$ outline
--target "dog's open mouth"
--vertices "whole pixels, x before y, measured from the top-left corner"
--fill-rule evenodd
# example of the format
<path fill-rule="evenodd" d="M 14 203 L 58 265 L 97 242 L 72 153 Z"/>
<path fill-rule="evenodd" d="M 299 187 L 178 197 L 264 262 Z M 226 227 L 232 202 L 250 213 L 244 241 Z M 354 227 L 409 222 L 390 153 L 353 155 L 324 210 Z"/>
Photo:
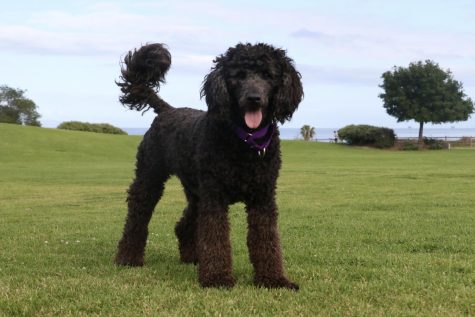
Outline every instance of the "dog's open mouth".
<path fill-rule="evenodd" d="M 262 119 L 262 112 L 259 108 L 259 110 L 253 111 L 246 111 L 244 118 L 246 124 L 248 128 L 253 129 L 254 129 L 258 128 L 261 123 Z"/>

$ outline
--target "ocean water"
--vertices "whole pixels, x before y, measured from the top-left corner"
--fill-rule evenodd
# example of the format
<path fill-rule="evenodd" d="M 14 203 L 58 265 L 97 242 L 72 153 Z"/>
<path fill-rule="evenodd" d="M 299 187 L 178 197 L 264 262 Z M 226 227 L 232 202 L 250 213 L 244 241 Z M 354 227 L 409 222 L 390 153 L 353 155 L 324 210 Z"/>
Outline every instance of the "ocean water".
<path fill-rule="evenodd" d="M 464 137 L 464 136 L 475 137 L 475 128 L 428 128 L 424 130 L 424 136 L 432 138 L 443 138 L 454 139 Z M 316 128 L 316 133 L 315 140 L 323 142 L 328 142 L 334 138 L 334 131 L 339 130 L 336 128 Z M 292 140 L 303 139 L 300 135 L 300 128 L 284 128 L 280 127 L 279 130 L 281 139 L 288 140 Z M 394 129 L 395 132 L 398 138 L 418 138 L 418 129 L 414 128 L 406 128 L 404 129 Z M 149 128 L 121 128 L 130 135 L 143 135 Z"/>

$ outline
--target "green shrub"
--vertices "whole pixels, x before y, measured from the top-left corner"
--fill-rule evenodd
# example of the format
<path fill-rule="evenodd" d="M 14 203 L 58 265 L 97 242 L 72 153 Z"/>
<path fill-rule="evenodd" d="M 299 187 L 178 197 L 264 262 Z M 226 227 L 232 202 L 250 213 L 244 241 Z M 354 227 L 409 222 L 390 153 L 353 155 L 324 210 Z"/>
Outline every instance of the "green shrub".
<path fill-rule="evenodd" d="M 121 129 L 106 123 L 100 123 L 98 124 L 85 122 L 73 121 L 69 121 L 67 122 L 63 122 L 56 128 L 61 129 L 91 132 L 101 133 L 114 134 L 119 134 L 126 135 L 127 133 Z"/>
<path fill-rule="evenodd" d="M 396 139 L 395 133 L 392 129 L 367 125 L 349 125 L 338 130 L 338 134 L 339 138 L 343 140 L 350 145 L 372 146 L 379 148 L 388 148 L 394 146 Z"/>
<path fill-rule="evenodd" d="M 419 147 L 416 140 L 416 142 L 409 140 L 405 140 L 402 144 L 400 148 L 401 150 L 406 151 L 416 151 L 420 148 Z"/>
<path fill-rule="evenodd" d="M 426 147 L 427 148 L 431 150 L 438 150 L 443 149 L 446 147 L 444 141 L 431 138 L 424 137 L 424 143 Z"/>

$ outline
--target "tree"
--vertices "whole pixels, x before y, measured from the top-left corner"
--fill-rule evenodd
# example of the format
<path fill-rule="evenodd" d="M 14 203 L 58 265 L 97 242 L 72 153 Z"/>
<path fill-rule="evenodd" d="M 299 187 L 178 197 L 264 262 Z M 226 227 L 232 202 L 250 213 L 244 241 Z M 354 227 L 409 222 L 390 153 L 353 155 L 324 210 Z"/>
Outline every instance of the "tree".
<path fill-rule="evenodd" d="M 448 122 L 463 121 L 467 120 L 474 111 L 474 106 L 472 100 L 465 95 L 463 91 L 463 84 L 453 79 L 450 69 L 445 71 L 440 68 L 438 64 L 430 60 L 424 62 L 410 63 L 409 68 L 398 67 L 394 66 L 393 70 L 382 74 L 383 84 L 379 86 L 385 90 L 379 96 L 383 101 L 387 113 L 397 118 L 397 122 L 413 120 L 419 123 L 419 145 L 422 146 L 424 124 L 429 122 L 437 124 Z"/>
<path fill-rule="evenodd" d="M 25 91 L 20 89 L 14 89 L 5 85 L 0 87 L 0 122 L 19 124 L 23 125 L 42 126 L 39 121 L 40 115 L 37 111 L 37 106 L 32 100 L 25 97 L 24 95 Z"/>
<path fill-rule="evenodd" d="M 301 129 L 300 132 L 302 136 L 305 141 L 308 141 L 314 138 L 315 134 L 315 128 L 308 125 L 304 125 Z"/>

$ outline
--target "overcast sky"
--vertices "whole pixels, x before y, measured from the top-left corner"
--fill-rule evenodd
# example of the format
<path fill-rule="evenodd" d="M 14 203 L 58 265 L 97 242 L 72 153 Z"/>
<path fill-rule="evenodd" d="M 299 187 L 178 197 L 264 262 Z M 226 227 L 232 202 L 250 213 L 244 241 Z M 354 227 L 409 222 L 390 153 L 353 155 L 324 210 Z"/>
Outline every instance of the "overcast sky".
<path fill-rule="evenodd" d="M 206 109 L 204 101 L 199 99 L 199 90 L 204 76 L 209 72 L 214 58 L 239 42 L 264 42 L 286 49 L 302 75 L 305 97 L 294 117 L 285 127 L 299 127 L 306 123 L 319 128 L 339 128 L 347 124 L 368 124 L 392 127 L 416 127 L 414 122 L 397 124 L 395 118 L 387 115 L 378 96 L 381 92 L 381 74 L 395 66 L 406 66 L 413 61 L 432 59 L 445 69 L 450 68 L 455 79 L 463 82 L 465 93 L 475 100 L 475 0 L 402 0 L 398 1 L 350 0 L 234 1 L 151 1 L 143 0 L 131 1 L 54 0 L 34 1 L 2 1 L 0 16 L 0 84 L 27 90 L 27 96 L 37 102 L 43 126 L 54 127 L 62 121 L 74 120 L 110 123 L 120 127 L 148 127 L 153 118 L 151 111 L 143 116 L 138 112 L 127 110 L 118 103 L 119 90 L 114 82 L 120 75 L 120 60 L 128 50 L 148 42 L 166 43 L 172 55 L 172 66 L 168 74 L 167 83 L 161 90 L 160 95 L 173 106 Z M 475 116 L 468 121 L 443 126 L 475 128 Z"/>

